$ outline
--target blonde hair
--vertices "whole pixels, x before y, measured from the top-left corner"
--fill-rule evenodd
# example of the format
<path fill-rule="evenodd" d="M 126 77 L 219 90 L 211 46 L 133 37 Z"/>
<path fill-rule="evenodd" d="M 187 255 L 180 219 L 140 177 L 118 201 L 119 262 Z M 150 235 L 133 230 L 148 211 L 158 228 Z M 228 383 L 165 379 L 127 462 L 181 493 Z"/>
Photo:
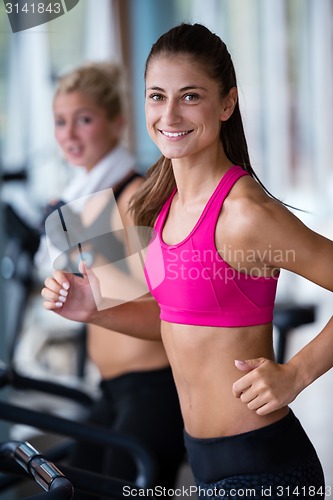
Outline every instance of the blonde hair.
<path fill-rule="evenodd" d="M 82 92 L 92 98 L 98 106 L 103 107 L 106 111 L 109 119 L 113 119 L 124 113 L 123 96 L 124 90 L 123 86 L 121 69 L 117 64 L 105 62 L 100 62 L 96 63 L 87 63 L 65 74 L 59 78 L 55 96 L 61 93 L 68 93 L 76 91 Z"/>

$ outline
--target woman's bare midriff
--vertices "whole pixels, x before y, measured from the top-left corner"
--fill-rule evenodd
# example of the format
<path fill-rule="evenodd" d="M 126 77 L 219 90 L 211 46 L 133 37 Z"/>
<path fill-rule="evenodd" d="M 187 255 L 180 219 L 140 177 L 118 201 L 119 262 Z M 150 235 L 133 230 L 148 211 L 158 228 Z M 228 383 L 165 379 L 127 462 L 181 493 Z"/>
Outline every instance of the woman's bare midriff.
<path fill-rule="evenodd" d="M 245 374 L 235 367 L 234 361 L 263 357 L 274 359 L 272 344 L 272 324 L 251 327 L 231 328 L 201 327 L 162 322 L 162 338 L 171 365 L 179 396 L 186 430 L 192 437 L 204 438 L 228 436 L 238 434 L 260 428 L 279 420 L 288 413 L 288 408 L 284 408 L 264 416 L 260 416 L 250 409 L 239 399 L 234 396 L 232 390 L 233 383 Z"/>
<path fill-rule="evenodd" d="M 104 379 L 111 378 L 130 372 L 160 369 L 169 366 L 168 360 L 162 342 L 156 341 L 151 341 L 138 339 L 102 328 L 95 325 L 89 325 L 87 346 L 90 359 L 95 363 L 98 368 L 101 375 Z"/>

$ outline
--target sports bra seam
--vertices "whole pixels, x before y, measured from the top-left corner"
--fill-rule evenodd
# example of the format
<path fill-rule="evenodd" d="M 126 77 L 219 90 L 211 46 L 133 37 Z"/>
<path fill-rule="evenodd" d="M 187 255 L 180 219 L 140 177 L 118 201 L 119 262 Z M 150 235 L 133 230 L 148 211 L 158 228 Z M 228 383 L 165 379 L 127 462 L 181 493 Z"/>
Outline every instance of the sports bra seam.
<path fill-rule="evenodd" d="M 216 303 L 220 311 L 222 311 L 221 305 L 217 295 L 216 290 L 214 286 L 212 278 L 210 277 L 209 284 L 212 291 L 214 295 Z M 197 250 L 196 249 L 194 243 L 194 238 L 191 238 L 191 246 L 193 251 Z M 203 269 L 206 269 L 202 263 L 200 259 L 200 264 Z M 208 274 L 211 275 L 211 273 Z"/>

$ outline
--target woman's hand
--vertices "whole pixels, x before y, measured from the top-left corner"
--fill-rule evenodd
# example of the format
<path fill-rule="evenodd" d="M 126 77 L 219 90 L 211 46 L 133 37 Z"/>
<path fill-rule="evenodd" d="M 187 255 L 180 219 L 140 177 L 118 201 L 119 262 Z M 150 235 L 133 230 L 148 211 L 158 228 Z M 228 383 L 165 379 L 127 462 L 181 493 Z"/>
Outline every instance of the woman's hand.
<path fill-rule="evenodd" d="M 45 309 L 51 310 L 68 319 L 80 322 L 88 322 L 96 311 L 99 303 L 101 299 L 98 281 L 94 274 L 91 270 L 87 270 L 83 263 L 81 265 L 82 277 L 70 273 L 66 273 L 59 271 L 54 271 L 52 277 L 46 278 L 44 287 L 40 293 L 45 300 L 43 304 Z"/>
<path fill-rule="evenodd" d="M 300 391 L 297 384 L 297 368 L 291 364 L 278 364 L 266 358 L 258 358 L 244 361 L 236 360 L 235 365 L 240 371 L 248 373 L 233 384 L 233 392 L 234 396 L 240 399 L 249 409 L 254 411 L 259 415 L 266 415 L 285 406 L 293 401 Z"/>
<path fill-rule="evenodd" d="M 43 304 L 44 308 L 55 312 L 65 318 L 75 321 L 95 324 L 107 329 L 120 332 L 130 336 L 147 340 L 160 341 L 161 337 L 160 311 L 156 301 L 148 295 L 137 300 L 123 302 L 118 299 L 102 299 L 99 281 L 92 270 L 87 268 L 83 262 L 78 266 L 83 277 L 59 271 L 54 271 L 53 276 L 46 279 L 41 294 L 45 300 Z"/>

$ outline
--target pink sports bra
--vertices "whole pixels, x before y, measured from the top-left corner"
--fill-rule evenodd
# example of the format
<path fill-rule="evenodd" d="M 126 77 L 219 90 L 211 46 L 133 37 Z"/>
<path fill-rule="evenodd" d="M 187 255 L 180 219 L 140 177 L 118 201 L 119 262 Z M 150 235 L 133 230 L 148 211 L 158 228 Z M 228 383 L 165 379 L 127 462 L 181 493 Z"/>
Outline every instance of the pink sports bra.
<path fill-rule="evenodd" d="M 255 276 L 237 271 L 224 261 L 217 251 L 215 244 L 215 228 L 224 201 L 232 187 L 241 176 L 248 175 L 240 166 L 233 166 L 224 175 L 210 198 L 196 224 L 188 236 L 178 244 L 168 245 L 163 241 L 162 232 L 172 200 L 176 192 L 176 188 L 161 210 L 155 225 L 156 232 L 149 245 L 145 262 L 145 274 L 150 291 L 160 306 L 160 318 L 167 322 L 203 326 L 232 327 L 250 326 L 272 322 L 277 283 L 277 276 L 268 278 Z"/>

